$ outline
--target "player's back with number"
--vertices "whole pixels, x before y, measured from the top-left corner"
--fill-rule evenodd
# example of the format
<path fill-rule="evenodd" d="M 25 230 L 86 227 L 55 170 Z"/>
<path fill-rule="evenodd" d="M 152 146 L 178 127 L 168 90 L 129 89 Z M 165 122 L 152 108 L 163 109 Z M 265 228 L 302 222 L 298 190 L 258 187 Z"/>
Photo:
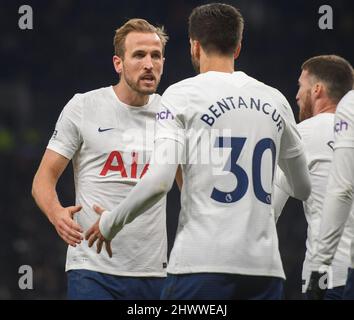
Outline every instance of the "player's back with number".
<path fill-rule="evenodd" d="M 170 261 L 169 270 L 173 273 L 206 272 L 215 272 L 284 277 L 279 252 L 274 218 L 271 211 L 271 198 L 274 170 L 279 158 L 291 158 L 302 152 L 300 141 L 290 106 L 280 92 L 248 76 L 242 72 L 226 73 L 210 71 L 185 80 L 169 88 L 164 94 L 162 103 L 183 127 L 185 145 L 185 164 L 182 165 L 184 178 L 179 228 Z"/>

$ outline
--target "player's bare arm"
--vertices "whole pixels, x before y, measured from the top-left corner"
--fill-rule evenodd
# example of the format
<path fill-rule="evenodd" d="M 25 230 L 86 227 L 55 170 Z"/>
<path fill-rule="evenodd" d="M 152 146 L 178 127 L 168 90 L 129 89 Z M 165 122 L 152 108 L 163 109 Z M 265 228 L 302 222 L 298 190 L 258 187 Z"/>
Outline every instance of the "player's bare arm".
<path fill-rule="evenodd" d="M 56 186 L 59 179 L 68 164 L 70 160 L 59 154 L 51 150 L 47 149 L 45 152 L 39 167 L 33 180 L 32 193 L 34 199 L 39 207 L 53 225 L 61 238 L 68 244 L 75 247 L 78 244 L 83 240 L 82 229 L 73 219 L 74 214 L 82 210 L 80 205 L 75 206 L 63 207 L 60 202 L 56 190 Z"/>
<path fill-rule="evenodd" d="M 109 257 L 112 257 L 111 241 L 106 239 L 105 238 L 100 231 L 99 227 L 100 217 L 92 227 L 86 232 L 85 237 L 85 238 L 88 242 L 88 247 L 92 247 L 95 242 L 97 241 L 96 247 L 97 251 L 98 255 L 100 253 L 102 249 L 103 243 L 105 243 L 105 247 Z M 178 166 L 178 167 L 175 178 L 177 184 L 180 190 L 181 190 L 183 184 L 182 171 L 181 166 Z M 101 216 L 101 215 L 106 210 L 97 205 L 94 205 L 93 208 L 96 213 Z"/>
<path fill-rule="evenodd" d="M 119 206 L 110 211 L 105 211 L 94 206 L 95 212 L 103 216 L 86 232 L 85 237 L 89 242 L 90 248 L 98 239 L 97 249 L 100 253 L 103 242 L 113 239 L 120 230 L 127 224 L 132 222 L 136 218 L 150 208 L 164 196 L 165 196 L 172 187 L 177 171 L 179 160 L 174 164 L 170 164 L 166 163 L 162 164 L 158 163 L 153 159 L 148 172 L 122 202 Z M 182 146 L 177 142 L 173 140 L 164 139 L 160 139 L 156 144 L 160 150 L 168 150 L 165 154 L 169 154 L 174 150 L 179 150 L 178 155 L 182 154 L 181 150 Z"/>

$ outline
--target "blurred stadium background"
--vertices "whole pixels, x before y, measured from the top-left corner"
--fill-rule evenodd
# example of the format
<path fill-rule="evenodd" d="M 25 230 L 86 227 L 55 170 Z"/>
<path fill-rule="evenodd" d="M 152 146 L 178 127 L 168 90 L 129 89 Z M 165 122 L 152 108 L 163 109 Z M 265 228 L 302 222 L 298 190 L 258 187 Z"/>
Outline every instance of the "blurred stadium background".
<path fill-rule="evenodd" d="M 77 92 L 83 92 L 116 83 L 117 79 L 111 61 L 113 50 L 112 41 L 114 30 L 128 19 L 134 17 L 142 17 L 154 24 L 165 25 L 170 38 L 166 51 L 165 70 L 159 90 L 160 94 L 171 84 L 194 74 L 190 61 L 187 28 L 187 20 L 192 8 L 208 1 L 180 1 L 104 0 L 100 1 L 84 0 L 17 1 L 3 0 L 0 4 L 0 62 L 0 166 L 1 170 L 0 203 L 0 299 L 65 299 L 66 279 L 64 270 L 66 247 L 46 218 L 40 212 L 31 197 L 31 183 L 59 113 L 68 100 Z M 280 0 L 240 0 L 226 2 L 233 4 L 241 10 L 246 22 L 242 51 L 236 67 L 254 77 L 281 90 L 289 100 L 297 117 L 298 110 L 295 99 L 300 68 L 303 61 L 313 55 L 332 53 L 341 55 L 354 64 L 354 2 L 350 0 L 323 1 L 303 0 L 286 1 Z M 301 299 L 301 270 L 305 249 L 306 226 L 301 203 L 294 200 L 288 203 L 278 225 L 281 254 L 287 278 L 285 289 L 285 299 Z M 168 197 L 168 217 L 169 249 L 173 243 L 179 207 L 179 195 L 175 187 Z M 74 196 L 71 166 L 61 179 L 58 189 L 63 204 L 72 205 Z M 34 13 L 34 30 L 20 30 L 18 26 L 18 8 L 24 4 L 31 5 Z M 318 26 L 319 15 L 318 8 L 324 4 L 332 5 L 334 15 L 334 30 L 321 30 Z M 18 286 L 20 265 L 31 265 L 34 272 L 34 290 L 20 290 Z"/>

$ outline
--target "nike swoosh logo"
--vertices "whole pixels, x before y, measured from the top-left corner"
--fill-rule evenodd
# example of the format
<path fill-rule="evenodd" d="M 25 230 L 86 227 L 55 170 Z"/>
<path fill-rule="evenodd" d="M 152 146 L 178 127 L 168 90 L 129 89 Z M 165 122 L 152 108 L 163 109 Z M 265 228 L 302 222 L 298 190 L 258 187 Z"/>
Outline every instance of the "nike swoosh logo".
<path fill-rule="evenodd" d="M 103 132 L 114 129 L 116 128 L 108 128 L 102 129 L 100 126 L 98 129 L 98 132 Z"/>

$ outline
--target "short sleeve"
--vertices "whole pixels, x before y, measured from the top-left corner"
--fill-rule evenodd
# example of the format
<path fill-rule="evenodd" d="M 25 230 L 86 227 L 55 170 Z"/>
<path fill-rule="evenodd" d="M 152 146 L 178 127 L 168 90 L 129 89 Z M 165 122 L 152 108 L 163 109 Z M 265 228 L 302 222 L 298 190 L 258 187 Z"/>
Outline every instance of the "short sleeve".
<path fill-rule="evenodd" d="M 334 149 L 339 148 L 354 148 L 354 90 L 351 90 L 345 95 L 339 103 L 335 115 L 334 132 L 335 140 Z"/>
<path fill-rule="evenodd" d="M 80 95 L 75 95 L 67 104 L 64 108 L 59 117 L 56 124 L 54 132 L 48 144 L 47 148 L 56 152 L 62 155 L 70 160 L 74 155 L 81 145 L 82 141 L 81 129 L 82 117 L 82 107 L 81 102 Z"/>
<path fill-rule="evenodd" d="M 168 88 L 162 96 L 160 109 L 156 116 L 156 120 L 155 141 L 158 139 L 169 139 L 174 140 L 180 143 L 184 146 L 185 144 L 185 116 L 183 112 L 185 106 L 187 106 L 188 102 L 184 95 L 177 88 L 172 86 L 173 87 Z"/>

